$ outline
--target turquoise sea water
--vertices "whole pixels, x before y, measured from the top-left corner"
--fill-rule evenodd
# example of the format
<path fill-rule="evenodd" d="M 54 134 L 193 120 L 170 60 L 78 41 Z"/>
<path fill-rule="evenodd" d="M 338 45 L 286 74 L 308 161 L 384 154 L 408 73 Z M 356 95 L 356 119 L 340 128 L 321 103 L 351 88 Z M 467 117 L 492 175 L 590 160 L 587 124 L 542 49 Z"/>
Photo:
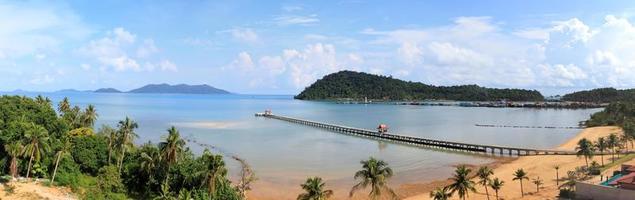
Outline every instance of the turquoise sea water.
<path fill-rule="evenodd" d="M 137 143 L 160 140 L 169 126 L 174 125 L 181 130 L 182 135 L 217 147 L 225 153 L 236 155 L 245 159 L 252 165 L 262 182 L 296 186 L 308 176 L 318 175 L 330 181 L 352 182 L 352 175 L 359 167 L 359 161 L 373 156 L 386 160 L 395 171 L 395 182 L 404 183 L 448 177 L 456 164 L 479 164 L 490 162 L 490 158 L 383 142 L 340 134 L 275 120 L 254 117 L 254 113 L 269 109 L 277 114 L 362 128 L 373 129 L 380 123 L 388 123 L 391 132 L 414 136 L 463 142 L 537 148 L 552 148 L 576 134 L 580 130 L 562 129 L 524 129 L 477 127 L 473 124 L 531 125 L 540 126 L 575 126 L 598 109 L 565 110 L 561 109 L 499 108 L 377 105 L 362 105 L 292 100 L 292 96 L 258 95 L 210 95 L 142 94 L 70 93 L 41 93 L 52 99 L 56 104 L 65 96 L 70 97 L 71 103 L 83 106 L 94 104 L 99 114 L 98 124 L 109 124 L 115 126 L 117 121 L 129 116 L 139 123 Z M 237 165 L 231 159 L 225 159 L 232 169 Z M 200 152 L 202 148 L 190 143 L 193 150 Z M 20 95 L 34 96 L 38 93 L 20 93 Z"/>

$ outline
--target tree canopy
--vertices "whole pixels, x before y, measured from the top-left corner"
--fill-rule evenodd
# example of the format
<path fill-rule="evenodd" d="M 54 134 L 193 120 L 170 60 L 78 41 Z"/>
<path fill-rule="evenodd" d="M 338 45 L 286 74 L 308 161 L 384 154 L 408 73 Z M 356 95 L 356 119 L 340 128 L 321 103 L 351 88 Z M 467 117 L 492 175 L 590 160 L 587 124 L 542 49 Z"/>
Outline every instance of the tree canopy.
<path fill-rule="evenodd" d="M 366 98 L 370 99 L 399 101 L 404 100 L 425 100 L 429 99 L 444 100 L 483 101 L 505 100 L 518 101 L 542 101 L 544 98 L 541 93 L 535 90 L 511 89 L 498 89 L 481 87 L 477 85 L 443 86 L 439 86 L 429 85 L 418 82 L 405 81 L 386 76 L 375 75 L 362 72 L 346 71 L 339 71 L 325 76 L 308 87 L 294 98 L 308 100 L 350 99 L 360 100 Z"/>

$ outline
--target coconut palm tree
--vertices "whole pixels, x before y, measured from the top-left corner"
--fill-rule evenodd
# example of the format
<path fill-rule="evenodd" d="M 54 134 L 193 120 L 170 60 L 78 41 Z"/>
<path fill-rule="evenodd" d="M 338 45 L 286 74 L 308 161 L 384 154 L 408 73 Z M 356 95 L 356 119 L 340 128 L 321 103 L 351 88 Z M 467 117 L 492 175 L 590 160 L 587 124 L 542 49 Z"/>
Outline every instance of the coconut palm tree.
<path fill-rule="evenodd" d="M 214 155 L 205 150 L 202 157 L 204 161 L 205 165 L 205 169 L 198 173 L 204 177 L 203 180 L 202 186 L 206 186 L 208 190 L 208 193 L 211 197 L 216 191 L 216 186 L 218 182 L 223 180 L 219 180 L 226 175 L 227 171 L 225 167 L 225 164 L 223 160 L 221 155 Z"/>
<path fill-rule="evenodd" d="M 559 186 L 559 172 L 560 166 L 558 165 L 556 165 L 553 167 L 556 171 L 556 186 Z"/>
<path fill-rule="evenodd" d="M 504 181 L 503 181 L 498 178 L 494 178 L 490 183 L 489 185 L 495 192 L 496 198 L 497 200 L 499 199 L 498 192 L 504 185 Z"/>
<path fill-rule="evenodd" d="M 164 142 L 159 143 L 159 148 L 161 153 L 162 160 L 166 162 L 168 169 L 174 164 L 178 161 L 179 157 L 184 150 L 185 141 L 181 137 L 179 131 L 173 126 L 168 129 L 168 136 Z"/>
<path fill-rule="evenodd" d="M 27 141 L 27 145 L 25 146 L 24 155 L 29 156 L 29 160 L 27 173 L 26 178 L 28 179 L 31 171 L 32 165 L 33 160 L 38 161 L 40 160 L 42 156 L 48 152 L 49 148 L 49 138 L 47 130 L 43 127 L 32 123 L 29 129 L 25 132 L 24 137 Z"/>
<path fill-rule="evenodd" d="M 83 127 L 87 127 L 92 128 L 98 116 L 97 112 L 94 106 L 92 105 L 88 105 L 88 106 L 83 113 L 82 118 L 82 123 Z"/>
<path fill-rule="evenodd" d="M 493 170 L 490 168 L 486 166 L 483 166 L 479 168 L 476 174 L 479 180 L 478 183 L 482 185 L 485 189 L 487 198 L 489 200 L 488 186 L 490 181 L 491 181 L 490 176 L 493 175 Z"/>
<path fill-rule="evenodd" d="M 527 173 L 521 168 L 522 169 L 518 169 L 513 175 L 515 177 L 511 180 L 516 181 L 517 179 L 520 183 L 521 189 L 521 197 L 524 196 L 523 183 L 523 179 L 528 180 Z"/>
<path fill-rule="evenodd" d="M 333 190 L 326 190 L 325 188 L 325 184 L 320 177 L 311 177 L 313 178 L 308 178 L 304 184 L 301 184 L 302 189 L 306 192 L 301 194 L 297 197 L 297 200 L 326 200 L 330 198 L 333 194 Z"/>
<path fill-rule="evenodd" d="M 461 165 L 456 168 L 455 173 L 451 179 L 452 183 L 448 186 L 452 193 L 458 192 L 459 197 L 464 200 L 468 195 L 469 190 L 470 191 L 474 192 L 476 191 L 475 186 L 474 188 L 475 182 L 471 180 L 470 181 L 469 174 L 471 173 L 471 169 L 467 168 L 465 165 Z"/>
<path fill-rule="evenodd" d="M 50 107 L 51 105 L 51 101 L 48 97 L 44 97 L 40 95 L 38 95 L 35 99 L 35 100 L 38 104 L 43 105 Z"/>
<path fill-rule="evenodd" d="M 434 200 L 448 200 L 451 196 L 452 195 L 451 192 L 448 187 L 443 187 L 441 188 L 437 188 L 434 190 L 430 192 L 430 197 Z"/>
<path fill-rule="evenodd" d="M 533 182 L 536 186 L 536 192 L 539 192 L 539 187 L 544 184 L 543 180 L 540 179 L 540 177 L 536 177 L 538 178 L 532 180 L 532 184 Z"/>
<path fill-rule="evenodd" d="M 99 130 L 99 134 L 107 138 L 108 140 L 108 164 L 111 164 L 111 160 L 114 149 L 117 143 L 118 137 L 118 132 L 110 126 L 106 125 L 102 125 L 102 126 Z"/>
<path fill-rule="evenodd" d="M 152 148 L 155 150 L 151 150 L 146 152 L 142 152 L 140 156 L 141 157 L 141 161 L 140 166 L 142 172 L 144 173 L 151 179 L 153 178 L 154 172 L 158 165 L 161 161 L 161 158 L 155 148 Z"/>
<path fill-rule="evenodd" d="M 126 117 L 125 120 L 119 122 L 118 126 L 119 130 L 118 129 L 119 135 L 119 140 L 120 152 L 121 152 L 118 165 L 119 171 L 120 172 L 121 172 L 124 156 L 125 158 L 126 149 L 131 145 L 132 145 L 133 140 L 138 137 L 134 131 L 134 129 L 138 128 L 138 124 L 134 121 L 128 117 Z"/>
<path fill-rule="evenodd" d="M 9 170 L 10 168 L 10 174 L 13 178 L 17 178 L 18 174 L 18 157 L 23 154 L 24 150 L 24 146 L 19 142 L 13 142 L 15 143 L 5 144 L 4 146 L 5 150 L 11 158 L 10 163 Z"/>
<path fill-rule="evenodd" d="M 54 182 L 56 176 L 57 168 L 58 170 L 59 161 L 60 161 L 62 156 L 66 154 L 70 154 L 70 149 L 71 151 L 72 144 L 69 138 L 65 138 L 63 143 L 62 144 L 61 148 L 57 151 L 56 156 L 56 160 L 54 169 L 52 177 L 51 182 Z"/>
<path fill-rule="evenodd" d="M 60 113 L 60 115 L 62 115 L 70 110 L 70 103 L 68 97 L 64 97 L 64 98 L 58 105 L 58 110 Z"/>
<path fill-rule="evenodd" d="M 608 145 L 612 152 L 612 162 L 616 161 L 615 160 L 615 156 L 616 148 L 619 144 L 619 140 L 618 136 L 614 133 L 611 133 L 608 137 L 607 141 Z"/>
<path fill-rule="evenodd" d="M 582 157 L 581 156 L 585 158 L 585 162 L 587 167 L 589 166 L 588 163 L 588 159 L 590 159 L 593 157 L 594 153 L 594 148 L 592 144 L 588 139 L 584 138 L 583 138 L 578 141 L 576 149 L 576 154 L 578 157 Z"/>
<path fill-rule="evenodd" d="M 579 180 L 578 176 L 575 171 L 568 171 L 566 177 L 564 177 L 564 183 L 559 187 L 561 188 L 563 187 L 568 189 L 570 190 L 574 190 L 575 188 L 575 183 Z"/>
<path fill-rule="evenodd" d="M 604 137 L 600 137 L 596 142 L 595 147 L 600 151 L 601 161 L 601 165 L 604 166 L 604 158 L 603 160 L 604 151 L 606 151 L 608 147 L 607 142 L 607 141 Z"/>
<path fill-rule="evenodd" d="M 362 165 L 362 170 L 356 172 L 353 179 L 357 180 L 360 179 L 360 182 L 355 185 L 351 190 L 349 196 L 352 197 L 357 190 L 363 189 L 370 186 L 371 190 L 368 196 L 372 199 L 378 199 L 382 194 L 382 190 L 388 192 L 391 198 L 397 198 L 397 196 L 392 189 L 389 188 L 387 184 L 388 179 L 392 177 L 393 173 L 392 169 L 388 165 L 387 163 L 382 160 L 378 160 L 370 156 L 369 160 L 363 160 L 360 162 Z"/>

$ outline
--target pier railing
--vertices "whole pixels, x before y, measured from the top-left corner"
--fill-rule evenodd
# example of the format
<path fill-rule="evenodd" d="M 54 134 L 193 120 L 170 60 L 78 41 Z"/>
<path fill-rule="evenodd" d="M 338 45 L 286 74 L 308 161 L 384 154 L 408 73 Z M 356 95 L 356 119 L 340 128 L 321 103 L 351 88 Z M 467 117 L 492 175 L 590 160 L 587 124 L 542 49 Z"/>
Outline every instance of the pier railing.
<path fill-rule="evenodd" d="M 377 131 L 359 128 L 349 127 L 341 125 L 327 123 L 277 115 L 259 113 L 255 115 L 289 122 L 313 127 L 325 129 L 336 132 L 352 135 L 360 136 L 375 139 L 385 140 L 413 145 L 422 146 L 433 147 L 451 150 L 471 152 L 499 155 L 515 155 L 519 156 L 540 155 L 576 155 L 575 151 L 541 149 L 521 148 L 510 147 L 491 145 L 474 144 L 448 141 L 431 139 L 388 133 L 380 133 Z"/>

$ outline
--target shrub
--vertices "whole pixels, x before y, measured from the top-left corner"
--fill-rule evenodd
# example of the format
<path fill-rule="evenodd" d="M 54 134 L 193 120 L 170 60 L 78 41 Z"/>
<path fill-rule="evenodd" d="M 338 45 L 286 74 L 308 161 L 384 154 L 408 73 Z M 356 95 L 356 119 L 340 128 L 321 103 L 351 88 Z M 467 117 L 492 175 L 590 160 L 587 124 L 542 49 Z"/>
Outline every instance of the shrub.
<path fill-rule="evenodd" d="M 575 192 L 573 190 L 567 189 L 560 189 L 559 193 L 559 197 L 562 198 L 566 198 L 571 199 L 575 198 Z"/>

